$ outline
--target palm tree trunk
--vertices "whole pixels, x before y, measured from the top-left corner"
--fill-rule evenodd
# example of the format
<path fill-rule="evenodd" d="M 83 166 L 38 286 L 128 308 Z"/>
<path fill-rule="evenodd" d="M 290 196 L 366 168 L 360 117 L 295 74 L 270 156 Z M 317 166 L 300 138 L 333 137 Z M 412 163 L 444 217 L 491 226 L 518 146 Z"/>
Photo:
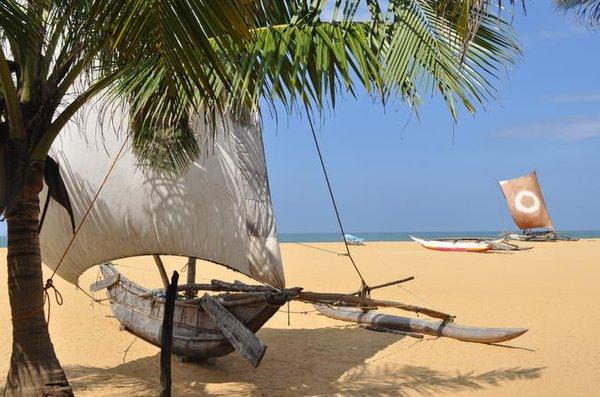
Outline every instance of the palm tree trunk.
<path fill-rule="evenodd" d="M 13 340 L 11 361 L 5 389 L 5 396 L 73 396 L 72 390 L 56 356 L 50 337 L 44 315 L 44 295 L 38 227 L 39 205 L 39 194 L 42 188 L 43 169 L 41 164 L 35 164 L 32 168 L 27 184 L 21 198 L 7 217 L 8 227 L 8 286 L 13 326 Z"/>

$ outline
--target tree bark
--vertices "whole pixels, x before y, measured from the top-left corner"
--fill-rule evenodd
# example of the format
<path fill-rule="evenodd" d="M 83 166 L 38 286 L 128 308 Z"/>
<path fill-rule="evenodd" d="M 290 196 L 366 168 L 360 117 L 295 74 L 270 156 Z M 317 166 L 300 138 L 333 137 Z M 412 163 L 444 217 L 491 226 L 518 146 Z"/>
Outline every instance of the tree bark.
<path fill-rule="evenodd" d="M 5 396 L 72 396 L 73 392 L 55 353 L 50 337 L 44 313 L 44 296 L 38 226 L 39 206 L 39 194 L 42 188 L 43 168 L 42 163 L 35 163 L 30 169 L 25 188 L 20 198 L 11 212 L 7 214 L 8 232 L 8 287 L 13 327 L 13 336 L 12 355 L 5 390 Z"/>

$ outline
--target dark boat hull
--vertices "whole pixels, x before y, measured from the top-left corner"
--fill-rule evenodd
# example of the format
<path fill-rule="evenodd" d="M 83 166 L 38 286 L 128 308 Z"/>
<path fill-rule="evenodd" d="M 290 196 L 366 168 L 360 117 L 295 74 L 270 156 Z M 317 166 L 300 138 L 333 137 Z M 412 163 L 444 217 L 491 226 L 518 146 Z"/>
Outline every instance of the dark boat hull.
<path fill-rule="evenodd" d="M 101 265 L 102 274 L 106 280 L 116 277 L 116 282 L 107 288 L 113 314 L 125 330 L 158 347 L 161 347 L 161 334 L 164 311 L 164 298 L 153 296 L 150 291 L 127 279 L 110 264 Z M 173 331 L 172 354 L 198 359 L 222 356 L 231 353 L 234 349 L 219 329 L 218 325 L 202 308 L 196 301 L 179 300 L 175 302 Z M 228 307 L 229 311 L 252 332 L 257 332 L 279 309 L 286 301 L 285 296 L 276 294 L 268 294 L 264 301 L 232 306 Z M 236 294 L 223 294 L 218 297 L 225 301 L 234 298 Z"/>

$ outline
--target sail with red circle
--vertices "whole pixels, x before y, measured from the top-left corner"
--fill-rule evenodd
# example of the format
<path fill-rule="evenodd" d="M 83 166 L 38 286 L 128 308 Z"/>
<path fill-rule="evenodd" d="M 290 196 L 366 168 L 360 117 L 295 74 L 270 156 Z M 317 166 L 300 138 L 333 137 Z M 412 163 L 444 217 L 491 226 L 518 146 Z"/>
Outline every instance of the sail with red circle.
<path fill-rule="evenodd" d="M 525 230 L 536 228 L 547 228 L 554 231 L 554 225 L 548 213 L 547 209 L 538 181 L 537 176 L 535 171 L 525 175 L 514 179 L 499 181 L 500 186 L 505 197 L 513 219 L 516 224 L 520 229 Z"/>

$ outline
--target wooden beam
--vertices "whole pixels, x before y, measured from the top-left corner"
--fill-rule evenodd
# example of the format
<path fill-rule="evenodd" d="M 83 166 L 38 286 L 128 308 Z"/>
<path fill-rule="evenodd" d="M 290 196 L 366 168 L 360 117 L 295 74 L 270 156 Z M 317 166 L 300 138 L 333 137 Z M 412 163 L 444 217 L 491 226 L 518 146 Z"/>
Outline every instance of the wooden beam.
<path fill-rule="evenodd" d="M 196 258 L 189 256 L 187 264 L 187 285 L 192 285 L 195 283 L 196 273 Z M 192 288 L 188 288 L 185 293 L 186 299 L 192 299 L 196 298 L 197 292 Z"/>
<path fill-rule="evenodd" d="M 247 328 L 232 314 L 216 300 L 206 293 L 200 301 L 201 306 L 206 312 L 217 324 L 221 331 L 235 349 L 255 367 L 257 367 L 262 359 L 266 350 L 266 346 L 258 339 L 254 333 Z"/>
<path fill-rule="evenodd" d="M 171 350 L 173 334 L 173 325 L 174 309 L 177 291 L 177 285 L 179 276 L 178 272 L 174 271 L 172 276 L 171 281 L 166 290 L 163 321 L 161 333 L 161 344 L 160 363 L 161 371 L 160 375 L 161 383 L 161 397 L 171 397 Z"/>
<path fill-rule="evenodd" d="M 353 295 L 337 293 L 320 293 L 307 291 L 303 291 L 298 294 L 297 299 L 303 301 L 314 303 L 323 303 L 327 304 L 344 303 L 355 305 L 366 305 L 370 307 L 393 307 L 401 310 L 424 314 L 430 317 L 442 319 L 454 318 L 452 315 L 435 310 L 412 305 L 405 304 L 400 302 L 383 300 L 379 300 L 367 298 L 363 298 Z"/>
<path fill-rule="evenodd" d="M 410 276 L 403 279 L 393 281 L 369 287 L 369 290 L 373 290 L 386 287 L 403 283 L 414 280 L 415 278 L 414 276 Z M 362 291 L 358 291 L 352 294 L 356 295 L 358 294 Z"/>
<path fill-rule="evenodd" d="M 159 271 L 162 280 L 164 285 L 164 288 L 167 289 L 169 285 L 169 279 L 166 272 L 163 262 L 159 255 L 153 255 L 154 260 Z"/>
<path fill-rule="evenodd" d="M 178 285 L 178 291 L 185 291 L 189 289 L 196 290 L 230 292 L 277 292 L 277 290 L 269 286 L 257 285 L 248 285 L 240 282 L 230 283 L 218 280 L 212 280 L 210 284 L 204 283 L 188 284 Z"/>

